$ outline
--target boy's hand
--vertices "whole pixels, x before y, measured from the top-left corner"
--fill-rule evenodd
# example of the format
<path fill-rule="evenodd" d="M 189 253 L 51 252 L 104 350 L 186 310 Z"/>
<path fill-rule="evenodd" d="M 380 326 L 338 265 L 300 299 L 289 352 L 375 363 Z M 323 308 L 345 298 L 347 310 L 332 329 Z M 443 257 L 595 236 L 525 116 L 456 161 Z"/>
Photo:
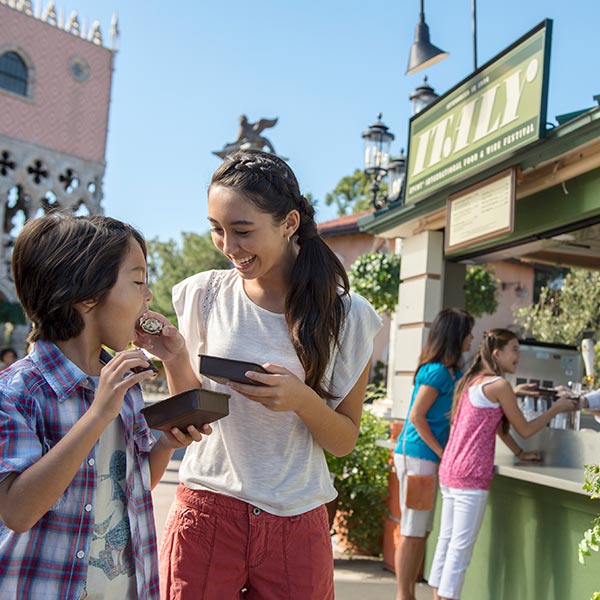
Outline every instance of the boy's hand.
<path fill-rule="evenodd" d="M 134 344 L 149 351 L 158 358 L 164 361 L 168 361 L 176 356 L 184 349 L 185 345 L 184 338 L 174 326 L 162 315 L 152 311 L 147 311 L 136 325 L 135 333 Z M 159 321 L 163 326 L 159 334 L 151 334 L 144 331 L 141 326 L 141 322 L 149 318 L 153 318 Z"/>
<path fill-rule="evenodd" d="M 116 418 L 120 412 L 125 394 L 132 386 L 154 376 L 154 372 L 150 369 L 137 373 L 130 372 L 132 368 L 149 366 L 148 360 L 140 350 L 135 349 L 117 353 L 102 369 L 97 390 L 89 412 L 96 415 L 108 423 Z"/>
<path fill-rule="evenodd" d="M 199 431 L 193 424 L 187 427 L 187 434 L 181 431 L 179 428 L 175 427 L 168 431 L 163 431 L 163 435 L 172 449 L 176 449 L 190 445 L 193 441 L 197 442 L 201 441 L 203 435 L 208 435 L 212 433 L 212 427 L 208 424 L 204 424 Z"/>

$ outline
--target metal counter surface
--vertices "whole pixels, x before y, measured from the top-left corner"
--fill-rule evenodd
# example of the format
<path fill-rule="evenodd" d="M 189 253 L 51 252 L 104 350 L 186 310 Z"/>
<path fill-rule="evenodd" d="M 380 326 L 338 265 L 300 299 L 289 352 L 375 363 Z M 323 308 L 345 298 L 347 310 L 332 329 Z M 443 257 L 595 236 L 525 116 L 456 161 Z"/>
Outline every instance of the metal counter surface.
<path fill-rule="evenodd" d="M 584 471 L 583 467 L 579 468 L 573 467 L 564 467 L 548 466 L 543 463 L 523 463 L 515 462 L 515 457 L 511 454 L 501 453 L 497 452 L 495 462 L 495 473 L 499 475 L 525 481 L 574 493 L 588 495 L 590 495 L 582 489 L 584 478 Z"/>
<path fill-rule="evenodd" d="M 600 463 L 600 433 L 595 431 L 577 431 L 546 428 L 527 440 L 522 439 L 511 430 L 511 433 L 524 450 L 539 450 L 543 458 L 542 463 L 519 463 L 508 448 L 498 438 L 496 446 L 495 472 L 500 475 L 587 496 L 590 495 L 582 489 L 584 478 L 584 465 Z"/>

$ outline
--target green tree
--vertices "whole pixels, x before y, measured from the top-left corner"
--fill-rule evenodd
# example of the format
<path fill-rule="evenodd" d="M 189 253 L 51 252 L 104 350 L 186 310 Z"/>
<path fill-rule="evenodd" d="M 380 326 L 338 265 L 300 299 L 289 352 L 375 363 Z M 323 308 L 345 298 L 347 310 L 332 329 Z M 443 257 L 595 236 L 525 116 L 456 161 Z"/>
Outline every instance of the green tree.
<path fill-rule="evenodd" d="M 540 341 L 553 343 L 576 344 L 580 342 L 583 332 L 587 330 L 600 331 L 600 272 L 596 272 L 579 269 L 574 269 L 567 272 L 560 287 L 548 285 L 541 288 L 538 302 L 532 306 L 525 307 L 516 311 L 515 316 L 516 322 L 523 326 L 531 336 Z"/>
<path fill-rule="evenodd" d="M 465 309 L 475 317 L 480 317 L 484 314 L 492 314 L 496 312 L 498 306 L 497 291 L 497 281 L 493 273 L 488 268 L 477 265 L 467 267 L 465 278 Z"/>
<path fill-rule="evenodd" d="M 356 169 L 353 174 L 342 178 L 332 192 L 328 193 L 325 198 L 325 206 L 336 205 L 338 216 L 360 212 L 369 208 L 370 206 L 369 202 L 371 194 L 371 180 L 362 170 Z M 387 192 L 387 186 L 383 181 L 379 193 L 385 195 Z"/>
<path fill-rule="evenodd" d="M 156 238 L 148 241 L 148 260 L 149 282 L 153 297 L 150 308 L 164 315 L 176 325 L 176 319 L 171 300 L 171 291 L 173 286 L 180 281 L 196 273 L 211 269 L 220 269 L 232 267 L 230 263 L 214 246 L 208 233 L 201 235 L 189 232 L 183 232 L 181 247 L 172 239 L 162 243 Z"/>

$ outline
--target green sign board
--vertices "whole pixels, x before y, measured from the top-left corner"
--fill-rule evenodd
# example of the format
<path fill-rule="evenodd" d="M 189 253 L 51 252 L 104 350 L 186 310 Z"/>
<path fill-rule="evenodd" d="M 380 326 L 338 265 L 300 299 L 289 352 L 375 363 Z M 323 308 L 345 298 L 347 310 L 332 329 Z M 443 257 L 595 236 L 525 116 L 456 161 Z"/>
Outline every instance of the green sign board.
<path fill-rule="evenodd" d="M 426 197 L 450 184 L 456 183 L 505 159 L 519 148 L 539 139 L 545 130 L 548 75 L 552 20 L 546 20 L 527 34 L 413 118 L 410 123 L 409 146 L 406 192 L 406 204 Z"/>

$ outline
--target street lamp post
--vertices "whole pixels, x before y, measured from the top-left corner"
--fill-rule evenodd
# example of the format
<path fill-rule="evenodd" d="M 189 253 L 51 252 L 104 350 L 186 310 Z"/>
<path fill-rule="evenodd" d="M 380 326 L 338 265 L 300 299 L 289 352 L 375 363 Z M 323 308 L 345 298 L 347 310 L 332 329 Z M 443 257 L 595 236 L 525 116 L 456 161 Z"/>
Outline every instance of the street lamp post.
<path fill-rule="evenodd" d="M 388 199 L 389 203 L 401 201 L 402 197 L 406 171 L 406 157 L 402 148 L 400 156 L 391 159 L 388 168 Z"/>
<path fill-rule="evenodd" d="M 372 178 L 370 203 L 377 209 L 381 208 L 390 202 L 400 200 L 405 174 L 406 160 L 403 154 L 399 157 L 390 159 L 390 146 L 395 136 L 381 120 L 383 114 L 379 113 L 376 122 L 369 127 L 362 135 L 365 142 L 364 167 L 365 174 Z M 388 196 L 382 197 L 380 193 L 383 180 L 388 175 Z"/>
<path fill-rule="evenodd" d="M 422 84 L 416 88 L 414 92 L 410 94 L 410 100 L 412 104 L 412 114 L 415 115 L 426 107 L 438 97 L 433 88 L 429 85 L 427 76 L 425 76 Z"/>
<path fill-rule="evenodd" d="M 410 50 L 408 66 L 406 71 L 406 75 L 411 74 L 428 67 L 448 56 L 448 53 L 430 43 L 429 28 L 425 22 L 424 11 L 424 0 L 420 0 L 420 17 L 415 32 L 415 38 Z"/>
<path fill-rule="evenodd" d="M 424 13 L 424 0 L 420 0 L 420 18 L 415 31 L 415 39 L 410 50 L 408 66 L 406 75 L 412 74 L 428 67 L 448 56 L 448 53 L 430 43 L 429 28 L 425 22 Z M 472 26 L 473 57 L 474 63 L 474 71 L 478 69 L 477 48 L 477 9 L 476 0 L 471 0 Z"/>

